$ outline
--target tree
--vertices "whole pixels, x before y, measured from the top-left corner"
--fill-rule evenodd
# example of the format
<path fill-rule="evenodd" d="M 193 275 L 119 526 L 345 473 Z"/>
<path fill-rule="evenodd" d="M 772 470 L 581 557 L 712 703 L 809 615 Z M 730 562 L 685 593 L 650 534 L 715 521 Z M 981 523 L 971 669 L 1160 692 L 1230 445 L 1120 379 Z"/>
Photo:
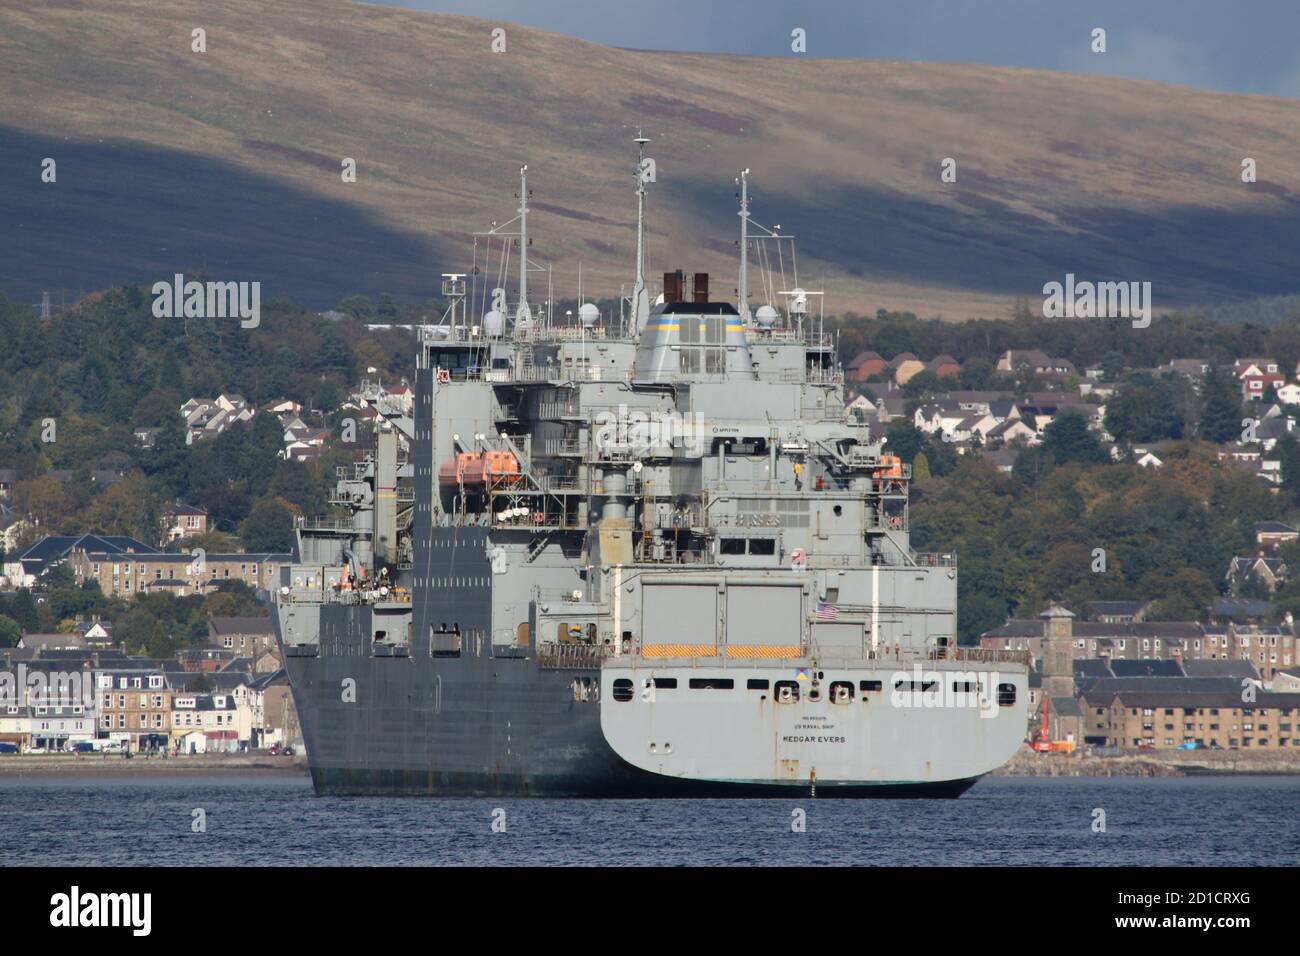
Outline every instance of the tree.
<path fill-rule="evenodd" d="M 151 451 L 145 454 L 142 464 L 144 472 L 161 486 L 168 497 L 181 497 L 189 491 L 190 454 L 187 442 L 187 430 L 179 414 L 168 415 L 162 424 Z"/>
<path fill-rule="evenodd" d="M 9 616 L 0 614 L 0 647 L 15 647 L 22 636 L 22 630 L 16 620 Z"/>
<path fill-rule="evenodd" d="M 1081 414 L 1071 411 L 1057 415 L 1044 431 L 1043 448 L 1050 453 L 1057 464 L 1076 462 L 1092 464 L 1106 463 L 1109 459 L 1109 455 L 1094 434 L 1088 430 L 1087 423 Z"/>
<path fill-rule="evenodd" d="M 1185 424 L 1177 409 L 1179 404 L 1173 390 L 1167 382 L 1147 378 L 1122 387 L 1107 403 L 1105 420 L 1107 429 L 1118 440 L 1128 442 L 1149 442 L 1182 437 Z"/>
<path fill-rule="evenodd" d="M 102 534 L 131 536 L 150 544 L 156 543 L 161 527 L 160 509 L 161 504 L 146 480 L 139 472 L 135 472 L 101 493 L 84 515 L 90 530 Z"/>
<path fill-rule="evenodd" d="M 157 387 L 160 390 L 171 392 L 182 395 L 185 393 L 185 384 L 183 374 L 178 360 L 174 351 L 168 349 L 165 353 L 159 369 Z"/>
<path fill-rule="evenodd" d="M 37 607 L 29 588 L 20 588 L 13 599 L 9 602 L 8 611 L 8 616 L 15 620 L 23 632 L 35 632 L 39 626 L 39 620 Z"/>
<path fill-rule="evenodd" d="M 239 530 L 246 550 L 250 552 L 292 552 L 294 545 L 293 516 L 289 509 L 278 499 L 260 499 L 252 508 Z"/>
<path fill-rule="evenodd" d="M 900 420 L 890 424 L 886 433 L 886 451 L 894 454 L 906 462 L 913 461 L 924 440 L 924 434 L 911 423 L 905 420 Z"/>
<path fill-rule="evenodd" d="M 931 473 L 928 461 L 923 452 L 918 452 L 912 463 L 912 475 L 914 481 L 922 481 L 931 477 Z"/>
<path fill-rule="evenodd" d="M 1243 415 L 1237 383 L 1224 369 L 1217 365 L 1211 367 L 1206 374 L 1201 389 L 1200 437 L 1219 444 L 1238 438 L 1241 434 Z"/>
<path fill-rule="evenodd" d="M 1042 445 L 1026 447 L 1017 456 L 1012 468 L 1012 473 L 1015 478 L 1027 485 L 1036 485 L 1045 479 L 1055 466 L 1055 458 L 1049 450 Z"/>

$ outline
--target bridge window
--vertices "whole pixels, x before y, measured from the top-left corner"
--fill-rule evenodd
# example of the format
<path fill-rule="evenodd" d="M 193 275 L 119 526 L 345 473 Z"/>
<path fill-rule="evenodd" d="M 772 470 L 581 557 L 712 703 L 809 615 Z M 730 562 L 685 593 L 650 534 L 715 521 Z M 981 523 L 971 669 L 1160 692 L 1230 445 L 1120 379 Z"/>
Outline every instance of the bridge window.
<path fill-rule="evenodd" d="M 745 539 L 741 538 L 721 538 L 719 542 L 719 549 L 721 554 L 728 555 L 740 555 L 745 553 Z"/>
<path fill-rule="evenodd" d="M 749 540 L 749 553 L 753 555 L 771 555 L 775 554 L 775 539 L 771 538 L 755 538 Z"/>

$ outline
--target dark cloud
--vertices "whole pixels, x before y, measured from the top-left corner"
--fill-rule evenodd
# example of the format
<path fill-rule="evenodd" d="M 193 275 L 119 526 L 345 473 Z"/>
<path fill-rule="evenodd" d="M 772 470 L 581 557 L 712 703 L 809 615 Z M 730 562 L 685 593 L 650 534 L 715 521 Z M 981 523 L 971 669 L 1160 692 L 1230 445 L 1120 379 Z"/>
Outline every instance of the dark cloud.
<path fill-rule="evenodd" d="M 814 3 L 783 0 L 531 0 L 385 0 L 392 5 L 522 23 L 621 47 L 760 55 L 790 55 L 791 29 L 806 30 L 809 55 L 938 61 L 1041 68 L 1122 76 L 1231 92 L 1300 97 L 1300 54 L 1294 40 L 1300 33 L 1300 4 L 1293 0 L 1095 0 L 1082 5 L 1062 0 L 818 0 Z M 1099 27 L 1107 31 L 1107 53 L 1090 52 L 1090 31 Z"/>

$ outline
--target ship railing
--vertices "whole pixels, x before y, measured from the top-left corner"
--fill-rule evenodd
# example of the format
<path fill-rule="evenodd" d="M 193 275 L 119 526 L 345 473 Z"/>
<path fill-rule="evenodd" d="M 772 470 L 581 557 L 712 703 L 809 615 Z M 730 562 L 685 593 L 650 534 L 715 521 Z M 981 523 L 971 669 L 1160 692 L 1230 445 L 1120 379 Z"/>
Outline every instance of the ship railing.
<path fill-rule="evenodd" d="M 664 667 L 669 661 L 674 668 L 709 668 L 740 669 L 789 667 L 792 661 L 815 660 L 819 667 L 837 667 L 850 668 L 868 665 L 887 665 L 901 669 L 917 664 L 944 662 L 955 663 L 1010 663 L 1028 665 L 1027 652 L 1004 652 L 997 658 L 971 657 L 961 652 L 986 649 L 949 646 L 938 650 L 933 648 L 882 646 L 873 651 L 866 642 L 860 647 L 819 647 L 814 640 L 779 648 L 774 645 L 770 650 L 777 653 L 728 654 L 727 644 L 683 645 L 674 648 L 671 655 L 665 654 L 663 645 L 650 645 L 651 652 L 637 642 L 621 655 L 614 655 L 609 647 L 603 648 L 606 657 L 632 665 Z"/>
<path fill-rule="evenodd" d="M 1032 656 L 1031 651 L 967 646 L 957 646 L 952 649 L 952 660 L 981 663 L 1012 663 L 1030 666 L 1032 662 Z"/>
<path fill-rule="evenodd" d="M 297 516 L 294 521 L 297 528 L 308 531 L 320 531 L 358 533 L 362 531 L 351 518 L 343 517 L 317 516 L 315 517 Z"/>
<path fill-rule="evenodd" d="M 410 604 L 412 599 L 411 592 L 405 589 L 397 590 L 391 589 L 387 595 L 381 595 L 377 589 L 350 589 L 327 586 L 323 588 L 292 588 L 286 593 L 282 590 L 276 593 L 277 600 L 283 604 L 310 604 L 363 605 L 379 603 Z"/>
<path fill-rule="evenodd" d="M 557 401 L 538 402 L 538 418 L 544 420 L 571 418 L 579 416 L 581 411 L 579 402 Z"/>
<path fill-rule="evenodd" d="M 636 497 L 640 495 L 643 487 L 641 479 L 630 474 L 625 476 L 625 488 L 618 493 L 619 497 Z M 604 478 L 592 477 L 590 487 L 590 493 L 594 496 L 602 496 L 606 494 Z"/>
<path fill-rule="evenodd" d="M 869 567 L 875 565 L 889 567 L 956 567 L 956 555 L 951 553 L 914 553 L 906 555 L 895 552 L 883 552 L 868 555 L 863 562 L 864 566 Z"/>
<path fill-rule="evenodd" d="M 644 526 L 650 529 L 679 530 L 704 527 L 705 523 L 704 508 L 699 506 L 682 509 L 671 513 L 652 512 L 644 522 Z M 720 520 L 724 515 L 717 515 L 715 519 L 719 525 L 726 523 Z"/>
<path fill-rule="evenodd" d="M 544 669 L 599 669 L 602 661 L 614 654 L 612 646 L 596 644 L 551 644 L 538 645 L 537 652 L 538 667 Z"/>
<path fill-rule="evenodd" d="M 775 381 L 791 383 L 841 384 L 843 380 L 842 373 L 836 370 L 812 368 L 789 368 L 780 370 L 764 371 L 758 371 L 757 376 L 760 381 Z"/>
<path fill-rule="evenodd" d="M 754 326 L 746 327 L 746 338 L 749 343 L 776 342 L 801 343 L 813 348 L 829 348 L 834 346 L 833 333 L 817 332 L 806 330 L 801 333 L 797 328 L 774 328 L 766 330 Z"/>
<path fill-rule="evenodd" d="M 544 454 L 551 456 L 570 456 L 580 454 L 581 446 L 579 440 L 563 439 L 547 439 L 544 444 Z"/>

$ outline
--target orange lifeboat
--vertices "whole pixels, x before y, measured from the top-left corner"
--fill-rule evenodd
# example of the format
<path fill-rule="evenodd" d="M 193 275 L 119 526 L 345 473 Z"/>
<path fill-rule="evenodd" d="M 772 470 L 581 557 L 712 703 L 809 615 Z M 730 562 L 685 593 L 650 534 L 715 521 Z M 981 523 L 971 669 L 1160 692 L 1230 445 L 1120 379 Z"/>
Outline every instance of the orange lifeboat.
<path fill-rule="evenodd" d="M 885 454 L 880 456 L 879 466 L 874 472 L 874 477 L 881 478 L 903 478 L 903 473 L 902 462 L 900 457 L 890 454 Z"/>
<path fill-rule="evenodd" d="M 481 458 L 481 475 L 480 482 L 490 483 L 494 485 L 513 484 L 520 480 L 520 469 L 518 460 L 512 452 L 501 450 L 486 451 Z"/>
<path fill-rule="evenodd" d="M 439 468 L 439 480 L 442 485 L 454 486 L 470 482 L 469 473 L 476 467 L 481 476 L 481 465 L 477 465 L 481 455 L 476 452 L 462 452 L 442 463 Z"/>

